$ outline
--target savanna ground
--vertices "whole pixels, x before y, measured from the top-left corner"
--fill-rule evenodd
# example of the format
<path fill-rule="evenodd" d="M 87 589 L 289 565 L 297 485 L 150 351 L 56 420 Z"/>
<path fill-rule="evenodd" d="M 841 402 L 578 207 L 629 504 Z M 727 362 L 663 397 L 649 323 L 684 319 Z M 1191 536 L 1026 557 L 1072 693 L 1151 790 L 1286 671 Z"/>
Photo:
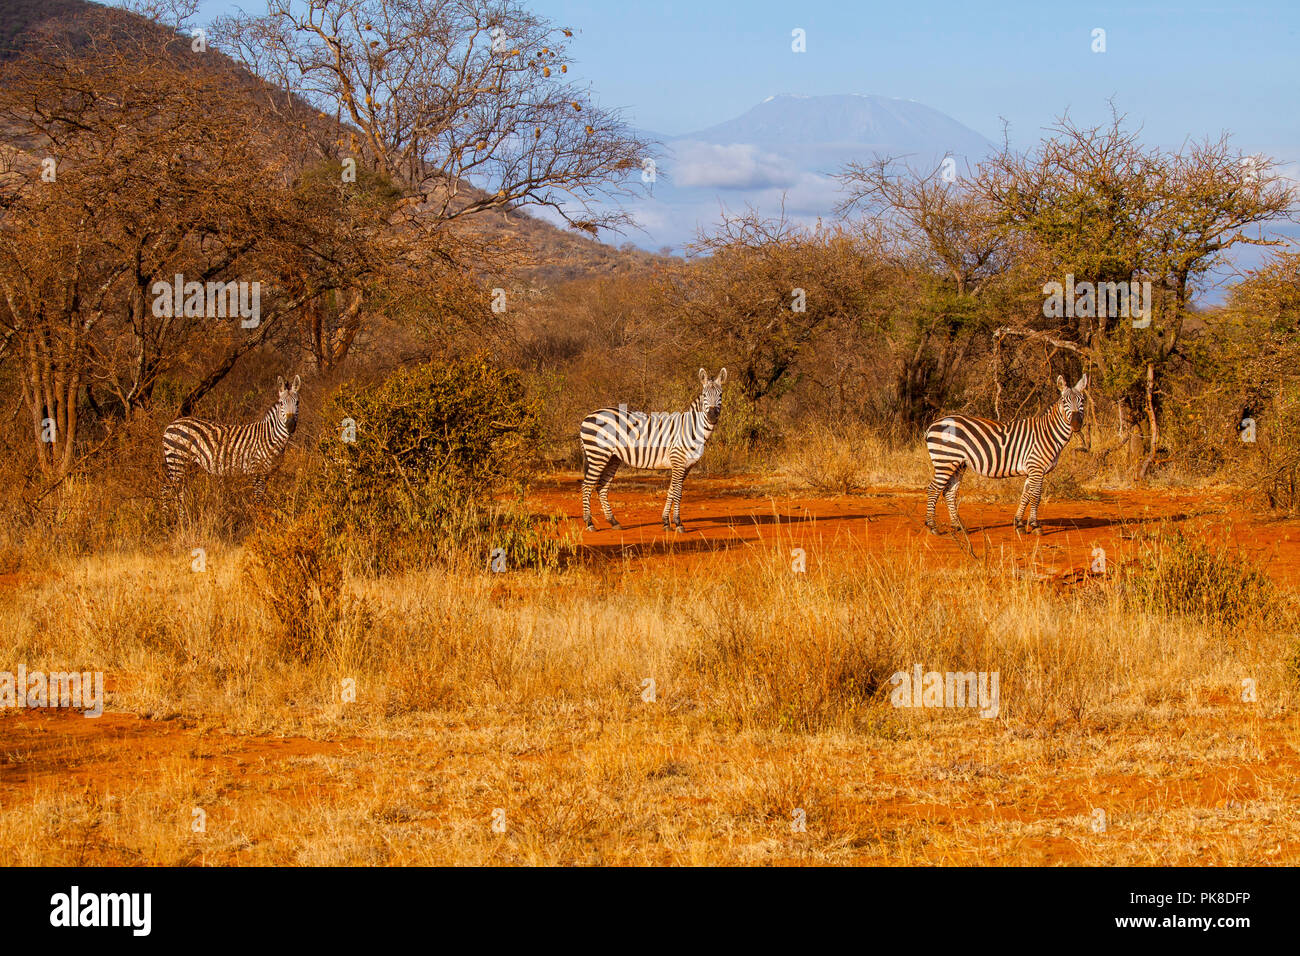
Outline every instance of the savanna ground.
<path fill-rule="evenodd" d="M 511 2 L 320 0 L 325 32 L 284 3 L 210 24 L 211 50 L 195 52 L 188 25 L 70 1 L 60 22 L 25 4 L 0 29 L 0 578 L 0 701 L 9 669 L 103 671 L 110 693 L 104 717 L 0 707 L 0 852 L 7 863 L 1285 863 L 1297 859 L 1296 743 L 1300 616 L 1300 254 L 1275 238 L 1300 212 L 1300 189 L 1282 159 L 1248 152 L 1227 133 L 1165 149 L 1119 112 L 1095 127 L 1063 117 L 1020 150 L 1009 145 L 956 177 L 865 154 L 834 172 L 843 200 L 817 229 L 751 209 L 707 226 L 685 256 L 614 248 L 654 144 L 569 69 L 574 31 Z M 964 482 L 968 538 L 930 537 L 922 528 L 925 428 L 945 413 L 1012 419 L 1041 413 L 1087 374 L 1086 431 L 1048 481 L 1041 539 L 1012 532 L 1016 483 Z M 724 413 L 684 497 L 684 535 L 660 532 L 664 480 L 619 476 L 611 496 L 627 530 L 579 533 L 577 424 L 593 409 L 682 410 L 721 367 L 730 369 Z M 302 375 L 302 416 L 267 504 L 205 490 L 176 525 L 163 507 L 158 437 L 176 416 L 254 423 L 276 399 L 276 378 Z M 999 674 L 999 712 L 893 707 L 890 677 L 913 669 Z M 211 281 L 171 301 L 176 275 L 273 289 L 254 327 L 219 318 Z M 1212 306 L 1206 296 L 1247 245 L 1270 251 Z M 508 57 L 493 48 L 487 21 L 514 38 Z"/>
<path fill-rule="evenodd" d="M 11 864 L 1287 864 L 1300 858 L 1300 765 L 1293 590 L 1300 581 L 1300 521 L 1257 512 L 1232 491 L 1140 490 L 1045 500 L 1043 537 L 1018 536 L 1009 525 L 1018 485 L 968 481 L 963 507 L 969 542 L 925 534 L 917 485 L 813 497 L 777 482 L 733 477 L 688 479 L 681 536 L 660 531 L 663 481 L 638 475 L 617 478 L 610 499 L 626 530 L 582 533 L 580 560 L 554 570 L 489 572 L 486 561 L 377 577 L 353 575 L 324 651 L 304 664 L 284 654 L 241 547 L 211 542 L 204 573 L 191 571 L 195 529 L 178 530 L 169 547 L 130 547 L 5 577 L 0 585 L 0 655 L 30 667 L 105 669 L 108 711 L 97 720 L 64 711 L 0 710 L 0 851 Z M 889 675 L 912 669 L 1000 672 L 1000 713 L 891 707 Z M 537 511 L 579 516 L 575 474 L 540 481 L 528 501 Z M 1091 573 L 1097 547 L 1106 550 L 1106 575 Z M 793 549 L 803 549 L 806 571 L 794 571 Z M 342 700 L 346 680 L 355 681 L 355 703 Z"/>

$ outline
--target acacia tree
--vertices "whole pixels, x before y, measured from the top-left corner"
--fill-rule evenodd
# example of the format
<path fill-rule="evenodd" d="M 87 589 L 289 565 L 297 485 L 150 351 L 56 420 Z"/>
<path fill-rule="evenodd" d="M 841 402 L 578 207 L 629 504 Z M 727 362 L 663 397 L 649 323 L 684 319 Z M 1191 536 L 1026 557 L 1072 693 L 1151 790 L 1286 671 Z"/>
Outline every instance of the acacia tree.
<path fill-rule="evenodd" d="M 460 281 L 486 259 L 495 272 L 507 264 L 490 242 L 463 226 L 487 211 L 544 207 L 572 226 L 592 234 L 631 223 L 616 201 L 631 192 L 650 146 L 628 128 L 617 113 L 601 108 L 568 78 L 567 39 L 573 35 L 507 1 L 495 0 L 315 0 L 305 5 L 286 0 L 269 0 L 266 14 L 223 17 L 214 24 L 214 40 L 278 92 L 277 102 L 287 113 L 303 102 L 334 121 L 334 136 L 322 144 L 328 158 L 354 170 L 355 182 L 364 182 L 367 170 L 399 189 L 403 197 L 390 224 L 396 232 L 429 245 L 414 258 L 438 264 L 443 280 Z M 356 282 L 310 301 L 311 327 L 330 330 L 330 342 L 315 349 L 320 366 L 330 368 L 342 360 L 381 290 L 391 290 L 391 284 Z"/>
<path fill-rule="evenodd" d="M 496 239 L 464 230 L 454 237 L 441 233 L 429 233 L 402 214 L 402 189 L 377 171 L 360 166 L 345 180 L 342 163 L 326 159 L 305 167 L 293 184 L 293 200 L 306 227 L 300 237 L 290 236 L 277 246 L 282 256 L 277 266 L 295 297 L 303 302 L 298 321 L 303 346 L 323 375 L 335 370 L 345 360 L 365 325 L 363 319 L 385 316 L 397 322 L 423 328 L 427 316 L 434 315 L 445 330 L 480 331 L 494 319 L 480 288 L 475 283 L 475 267 L 486 262 L 501 266 L 509 259 Z"/>
<path fill-rule="evenodd" d="M 630 222 L 624 211 L 600 206 L 599 199 L 629 194 L 627 171 L 640 168 L 649 148 L 613 112 L 596 107 L 589 94 L 566 79 L 568 29 L 559 30 L 513 3 L 496 0 L 314 0 L 305 6 L 286 0 L 269 0 L 266 15 L 221 17 L 214 26 L 215 39 L 265 81 L 338 118 L 354 136 L 360 158 L 391 179 L 413 190 L 425 204 L 422 219 L 434 229 L 494 207 L 547 206 L 571 224 L 603 229 Z"/>
<path fill-rule="evenodd" d="M 1191 144 L 1173 152 L 1143 145 L 1115 114 L 1107 126 L 1079 127 L 1065 117 L 1035 149 L 1022 155 L 1006 150 L 980 167 L 976 181 L 1001 228 L 1024 237 L 1040 254 L 1034 266 L 1043 282 L 1108 283 L 1151 282 L 1153 310 L 1148 323 L 1092 305 L 1055 318 L 1040 315 L 998 331 L 1036 342 L 1048 340 L 1075 351 L 1101 371 L 1100 383 L 1120 400 L 1126 430 L 1147 424 L 1148 452 L 1139 473 L 1144 475 L 1153 461 L 1159 437 L 1160 376 L 1170 365 L 1186 361 L 1186 328 L 1194 295 L 1205 288 L 1233 246 L 1277 244 L 1257 227 L 1290 215 L 1297 196 L 1296 187 L 1279 173 L 1276 162 L 1266 157 L 1244 157 L 1233 151 L 1227 138 Z"/>
<path fill-rule="evenodd" d="M 78 423 L 78 403 L 87 373 L 90 340 L 107 313 L 114 286 L 126 272 L 126 263 L 104 264 L 96 254 L 91 216 L 86 203 L 51 202 L 49 195 L 24 190 L 24 174 L 8 175 L 2 203 L 3 226 L 0 230 L 0 290 L 4 297 L 3 321 L 7 351 L 16 367 L 22 400 L 31 418 L 31 434 L 39 467 L 46 476 L 65 475 L 74 460 Z"/>
<path fill-rule="evenodd" d="M 897 300 L 886 322 L 888 333 L 905 337 L 896 350 L 901 357 L 896 379 L 896 414 L 907 429 L 923 427 L 946 403 L 956 377 L 990 311 L 988 289 L 997 287 L 1025 252 L 1016 248 L 1015 237 L 997 228 L 988 204 L 967 179 L 947 175 L 943 167 L 924 172 L 887 156 L 848 164 L 838 177 L 847 194 L 836 210 L 842 214 L 863 213 L 871 243 L 891 265 Z"/>
<path fill-rule="evenodd" d="M 783 217 L 768 220 L 751 211 L 743 215 L 725 217 L 715 234 L 701 236 L 693 245 L 694 251 L 710 253 L 681 275 L 669 277 L 677 284 L 685 320 L 698 341 L 707 342 L 735 369 L 740 391 L 749 403 L 759 403 L 782 394 L 802 368 L 802 360 L 818 338 L 847 323 L 869 321 L 878 314 L 873 291 L 880 287 L 880 265 L 843 229 L 834 227 L 809 230 Z"/>
<path fill-rule="evenodd" d="M 14 157 L 0 213 L 0 290 L 5 296 L 4 333 L 16 346 L 25 405 L 31 414 L 38 461 L 45 474 L 61 477 L 72 465 L 85 406 L 93 416 L 125 415 L 150 403 L 156 381 L 227 346 L 242 353 L 262 341 L 295 304 L 282 292 L 273 251 L 277 243 L 310 241 L 309 223 L 292 201 L 284 167 L 275 162 L 276 140 L 259 121 L 258 103 L 220 70 L 196 70 L 174 35 L 144 27 L 117 11 L 103 11 L 84 35 L 58 35 L 0 67 L 0 118 L 26 148 Z M 234 317 L 215 322 L 208 314 L 156 308 L 155 285 L 171 286 L 177 273 L 189 281 L 257 281 L 266 285 L 267 306 L 255 331 L 242 330 Z"/>

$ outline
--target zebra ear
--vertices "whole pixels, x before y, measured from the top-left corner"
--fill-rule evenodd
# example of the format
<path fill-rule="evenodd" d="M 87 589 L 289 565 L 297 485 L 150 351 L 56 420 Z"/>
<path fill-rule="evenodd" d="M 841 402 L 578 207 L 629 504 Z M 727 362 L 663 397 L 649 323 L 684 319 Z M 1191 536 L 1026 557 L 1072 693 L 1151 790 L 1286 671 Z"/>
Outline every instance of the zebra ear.
<path fill-rule="evenodd" d="M 1064 392 L 1067 388 L 1066 381 L 1062 375 L 1058 375 L 1056 382 L 1059 391 Z"/>
<path fill-rule="evenodd" d="M 724 366 L 719 372 L 717 380 L 720 385 L 725 383 L 727 379 L 728 374 L 727 370 Z"/>
<path fill-rule="evenodd" d="M 295 393 L 299 391 L 301 383 L 300 375 L 295 375 L 291 390 Z"/>
<path fill-rule="evenodd" d="M 284 394 L 286 390 L 286 384 L 284 378 L 281 376 L 277 376 L 277 389 L 280 394 Z"/>
<path fill-rule="evenodd" d="M 698 376 L 700 381 L 702 385 L 707 384 L 708 380 L 708 376 L 707 371 L 703 368 L 698 369 Z"/>
<path fill-rule="evenodd" d="M 1078 391 L 1085 391 L 1088 385 L 1088 375 L 1085 373 L 1074 388 Z"/>

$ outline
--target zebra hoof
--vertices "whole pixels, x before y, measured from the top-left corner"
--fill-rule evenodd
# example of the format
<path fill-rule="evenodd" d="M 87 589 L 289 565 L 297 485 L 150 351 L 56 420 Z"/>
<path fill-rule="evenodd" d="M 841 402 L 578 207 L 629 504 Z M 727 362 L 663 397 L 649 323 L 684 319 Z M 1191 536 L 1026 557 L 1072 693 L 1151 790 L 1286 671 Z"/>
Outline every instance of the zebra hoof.
<path fill-rule="evenodd" d="M 1030 533 L 1041 536 L 1043 533 L 1041 524 L 1037 522 L 1031 522 L 1028 527 Z"/>
<path fill-rule="evenodd" d="M 941 533 L 936 524 L 932 521 L 927 521 L 925 524 L 927 530 L 930 534 L 939 536 Z"/>
<path fill-rule="evenodd" d="M 620 523 L 613 519 L 611 519 L 610 525 L 611 529 L 616 530 L 622 530 L 622 527 Z"/>
<path fill-rule="evenodd" d="M 1019 518 L 1013 519 L 1014 530 L 1018 533 L 1026 531 L 1025 524 Z"/>
<path fill-rule="evenodd" d="M 957 522 L 952 525 L 952 529 L 953 533 L 965 533 L 966 531 L 964 524 Z"/>
<path fill-rule="evenodd" d="M 586 524 L 586 530 L 593 532 L 597 530 L 597 529 L 593 522 L 589 521 Z"/>
<path fill-rule="evenodd" d="M 684 533 L 686 529 L 684 527 L 681 523 L 677 523 L 673 528 L 674 532 Z"/>

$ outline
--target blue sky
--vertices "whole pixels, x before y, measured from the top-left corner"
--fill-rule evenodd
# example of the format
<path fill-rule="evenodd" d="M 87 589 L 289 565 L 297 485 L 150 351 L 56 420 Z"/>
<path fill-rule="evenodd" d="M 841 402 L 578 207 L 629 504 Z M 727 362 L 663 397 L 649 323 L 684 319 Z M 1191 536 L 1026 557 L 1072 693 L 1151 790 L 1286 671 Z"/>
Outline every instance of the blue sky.
<path fill-rule="evenodd" d="M 573 75 L 592 86 L 605 106 L 623 107 L 634 124 L 662 134 L 681 134 L 732 118 L 771 94 L 873 93 L 917 100 L 948 114 L 996 142 L 1006 118 L 1014 145 L 1027 146 L 1065 109 L 1083 123 L 1105 119 L 1108 99 L 1143 128 L 1149 141 L 1166 146 L 1230 130 L 1241 149 L 1267 151 L 1288 163 L 1300 157 L 1300 2 L 1123 5 L 1043 2 L 954 3 L 929 1 L 902 3 L 746 0 L 739 2 L 664 0 L 537 0 L 527 5 L 560 25 L 575 29 Z M 238 5 L 227 0 L 203 0 L 200 21 Z M 806 30 L 807 53 L 791 53 L 791 30 Z M 1093 28 L 1106 30 L 1106 53 L 1091 52 Z M 258 0 L 239 0 L 249 10 L 263 9 Z"/>

